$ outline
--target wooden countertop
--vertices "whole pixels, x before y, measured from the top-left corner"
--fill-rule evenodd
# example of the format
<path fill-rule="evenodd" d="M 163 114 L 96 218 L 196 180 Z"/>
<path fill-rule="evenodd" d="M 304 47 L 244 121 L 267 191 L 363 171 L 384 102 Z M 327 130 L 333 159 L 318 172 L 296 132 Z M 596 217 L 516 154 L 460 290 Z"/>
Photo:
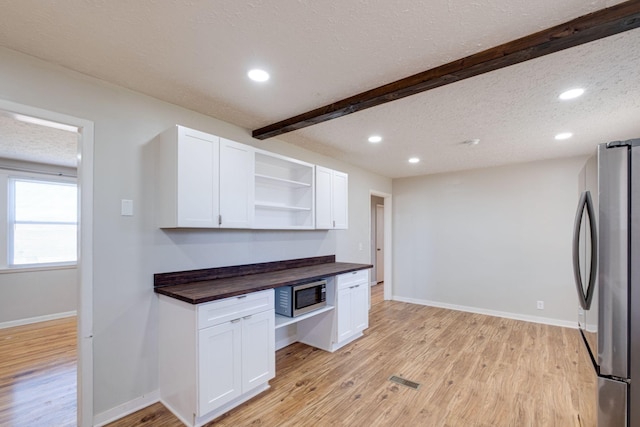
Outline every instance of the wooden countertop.
<path fill-rule="evenodd" d="M 285 269 L 260 273 L 243 275 L 172 285 L 163 286 L 154 288 L 155 292 L 193 304 L 197 304 L 282 286 L 304 283 L 317 279 L 326 278 L 340 274 L 372 268 L 374 266 L 367 264 L 346 263 L 340 262 L 327 262 L 319 264 Z"/>

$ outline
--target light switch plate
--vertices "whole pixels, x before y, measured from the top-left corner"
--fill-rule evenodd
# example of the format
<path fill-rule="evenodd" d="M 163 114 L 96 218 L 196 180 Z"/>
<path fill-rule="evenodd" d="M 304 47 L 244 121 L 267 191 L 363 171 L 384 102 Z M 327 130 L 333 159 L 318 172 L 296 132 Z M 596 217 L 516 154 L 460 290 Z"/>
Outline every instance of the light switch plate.
<path fill-rule="evenodd" d="M 121 202 L 121 215 L 124 216 L 133 216 L 133 201 L 131 200 L 122 199 Z"/>

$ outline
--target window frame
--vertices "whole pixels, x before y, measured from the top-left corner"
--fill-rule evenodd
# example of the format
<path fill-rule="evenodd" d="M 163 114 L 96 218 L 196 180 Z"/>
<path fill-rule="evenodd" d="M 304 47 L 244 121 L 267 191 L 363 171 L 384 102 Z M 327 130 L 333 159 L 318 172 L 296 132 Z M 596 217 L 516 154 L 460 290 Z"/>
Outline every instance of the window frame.
<path fill-rule="evenodd" d="M 48 184 L 57 184 L 74 185 L 78 193 L 78 188 L 77 179 L 59 176 L 49 176 L 48 174 L 18 173 L 13 172 L 5 174 L 6 180 L 6 191 L 5 195 L 6 209 L 6 217 L 5 221 L 6 231 L 5 254 L 3 261 L 5 271 L 46 270 L 65 268 L 76 268 L 78 261 L 78 212 L 76 212 L 76 222 L 58 222 L 54 221 L 50 222 L 45 221 L 39 222 L 28 221 L 23 223 L 42 224 L 62 224 L 75 225 L 76 229 L 76 252 L 75 260 L 71 261 L 19 264 L 15 264 L 14 254 L 15 224 L 19 224 L 23 222 L 16 222 L 15 215 L 15 182 L 38 182 Z M 78 201 L 79 194 L 77 193 L 76 198 Z"/>

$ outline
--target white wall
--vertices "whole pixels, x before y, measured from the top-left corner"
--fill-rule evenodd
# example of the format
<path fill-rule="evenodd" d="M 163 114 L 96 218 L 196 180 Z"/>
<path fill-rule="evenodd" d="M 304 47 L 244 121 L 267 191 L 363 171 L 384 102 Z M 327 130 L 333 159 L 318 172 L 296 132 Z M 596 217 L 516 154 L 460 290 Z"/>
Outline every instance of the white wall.
<path fill-rule="evenodd" d="M 68 268 L 33 271 L 0 272 L 0 325 L 13 326 L 17 322 L 21 323 L 30 319 L 57 315 L 77 311 L 77 268 Z"/>
<path fill-rule="evenodd" d="M 577 316 L 577 302 L 573 280 L 571 258 L 572 227 L 578 198 L 579 174 L 586 158 L 571 158 L 397 180 L 393 180 L 394 274 L 394 297 L 431 304 L 460 306 L 475 310 L 514 314 L 518 317 L 535 317 L 575 323 Z M 545 301 L 545 311 L 536 310 L 537 300 Z"/>
<path fill-rule="evenodd" d="M 94 171 L 94 244 L 93 251 L 94 265 L 94 413 L 98 414 L 157 390 L 157 300 L 152 288 L 154 273 L 332 254 L 342 261 L 369 262 L 368 235 L 369 189 L 391 193 L 391 180 L 275 140 L 261 142 L 250 138 L 250 131 L 41 61 L 6 49 L 0 49 L 0 98 L 89 120 L 95 122 Z M 350 228 L 346 231 L 307 231 L 303 232 L 194 230 L 166 231 L 155 228 L 153 214 L 155 166 L 151 141 L 157 134 L 176 123 L 349 173 Z M 119 215 L 121 198 L 134 200 L 134 217 L 124 217 Z M 362 252 L 357 248 L 360 241 L 364 244 Z"/>

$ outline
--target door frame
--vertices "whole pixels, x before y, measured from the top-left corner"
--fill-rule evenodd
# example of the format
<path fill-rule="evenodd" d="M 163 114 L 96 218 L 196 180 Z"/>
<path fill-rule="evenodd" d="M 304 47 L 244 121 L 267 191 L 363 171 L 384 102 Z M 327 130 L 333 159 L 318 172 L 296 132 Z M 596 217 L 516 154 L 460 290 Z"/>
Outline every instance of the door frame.
<path fill-rule="evenodd" d="M 392 194 L 376 190 L 370 190 L 369 205 L 371 207 L 371 196 L 383 197 L 384 201 L 384 280 L 383 284 L 384 300 L 391 300 L 393 297 L 393 285 L 392 280 L 393 276 L 392 253 Z M 372 210 L 370 207 L 369 212 L 369 242 L 372 242 L 372 222 L 374 219 L 372 214 Z M 371 250 L 369 251 L 369 257 L 371 258 Z M 370 259 L 372 265 L 374 260 Z"/>
<path fill-rule="evenodd" d="M 78 425 L 82 427 L 88 427 L 93 425 L 93 305 L 93 250 L 93 173 L 94 151 L 94 123 L 91 121 L 39 108 L 0 99 L 0 109 L 9 112 L 30 117 L 72 126 L 78 128 L 78 153 L 77 182 L 80 201 L 79 208 L 78 256 L 77 269 L 78 273 L 77 344 L 78 375 L 77 388 L 77 415 Z"/>

